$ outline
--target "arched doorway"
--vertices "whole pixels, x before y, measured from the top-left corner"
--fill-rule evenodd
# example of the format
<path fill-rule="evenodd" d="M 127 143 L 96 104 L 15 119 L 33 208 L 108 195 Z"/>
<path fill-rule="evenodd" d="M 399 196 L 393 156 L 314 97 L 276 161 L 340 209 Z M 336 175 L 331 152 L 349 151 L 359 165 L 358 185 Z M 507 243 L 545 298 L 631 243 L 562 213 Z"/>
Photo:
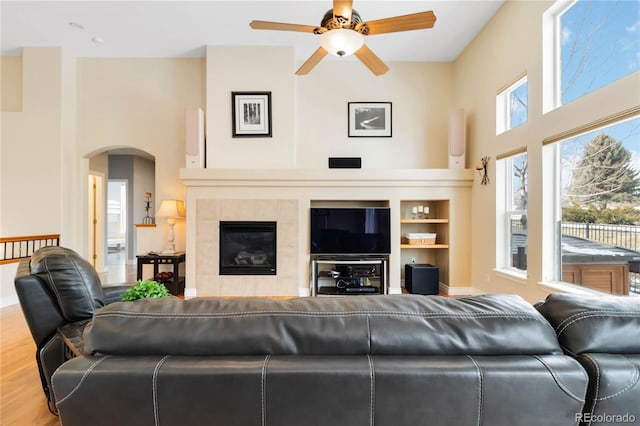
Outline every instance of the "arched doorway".
<path fill-rule="evenodd" d="M 102 274 L 104 284 L 130 282 L 132 273 L 135 269 L 136 241 L 135 223 L 142 223 L 146 213 L 147 193 L 155 194 L 155 156 L 135 148 L 113 148 L 89 156 L 89 181 L 87 201 L 88 225 L 88 258 L 92 260 L 97 271 Z M 152 195 L 150 203 L 150 212 L 155 212 L 155 201 Z"/>

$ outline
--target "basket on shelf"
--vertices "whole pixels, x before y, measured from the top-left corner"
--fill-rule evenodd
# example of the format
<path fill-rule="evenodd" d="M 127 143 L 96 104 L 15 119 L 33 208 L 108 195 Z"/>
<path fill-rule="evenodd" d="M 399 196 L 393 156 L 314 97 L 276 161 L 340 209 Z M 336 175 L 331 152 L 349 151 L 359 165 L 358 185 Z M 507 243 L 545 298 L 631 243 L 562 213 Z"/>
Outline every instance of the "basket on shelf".
<path fill-rule="evenodd" d="M 416 245 L 432 245 L 436 243 L 436 233 L 405 233 L 402 238 L 403 244 Z"/>

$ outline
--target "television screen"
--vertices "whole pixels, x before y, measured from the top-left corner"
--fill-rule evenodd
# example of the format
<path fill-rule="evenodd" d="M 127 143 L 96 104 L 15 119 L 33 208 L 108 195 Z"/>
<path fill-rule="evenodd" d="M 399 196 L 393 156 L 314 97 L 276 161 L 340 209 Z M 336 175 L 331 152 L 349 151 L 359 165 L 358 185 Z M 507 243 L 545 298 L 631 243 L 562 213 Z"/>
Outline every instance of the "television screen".
<path fill-rule="evenodd" d="M 311 208 L 311 216 L 310 220 L 311 230 L 311 241 L 310 254 L 329 254 L 333 255 L 348 254 L 390 254 L 390 208 Z"/>

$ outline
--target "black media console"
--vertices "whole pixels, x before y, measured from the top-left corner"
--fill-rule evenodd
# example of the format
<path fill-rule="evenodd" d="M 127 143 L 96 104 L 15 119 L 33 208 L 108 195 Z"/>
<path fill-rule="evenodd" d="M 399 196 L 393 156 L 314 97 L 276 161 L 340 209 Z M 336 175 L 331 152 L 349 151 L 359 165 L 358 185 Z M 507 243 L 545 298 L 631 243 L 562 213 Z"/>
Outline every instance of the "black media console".
<path fill-rule="evenodd" d="M 387 258 L 378 257 L 355 258 L 351 257 L 331 257 L 322 256 L 312 259 L 311 266 L 312 290 L 312 296 L 331 295 L 373 295 L 386 294 Z"/>

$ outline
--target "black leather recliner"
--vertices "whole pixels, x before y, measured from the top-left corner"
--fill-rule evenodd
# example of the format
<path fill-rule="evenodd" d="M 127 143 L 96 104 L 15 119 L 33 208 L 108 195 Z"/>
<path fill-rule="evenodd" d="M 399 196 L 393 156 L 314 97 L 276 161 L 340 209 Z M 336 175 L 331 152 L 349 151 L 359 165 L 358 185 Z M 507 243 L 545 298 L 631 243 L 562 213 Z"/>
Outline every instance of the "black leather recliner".
<path fill-rule="evenodd" d="M 14 282 L 21 307 L 36 345 L 36 359 L 42 383 L 43 390 L 47 398 L 50 410 L 55 413 L 55 403 L 51 385 L 51 375 L 65 360 L 63 340 L 57 328 L 73 323 L 90 320 L 96 309 L 115 301 L 119 301 L 121 294 L 130 286 L 102 286 L 100 279 L 93 266 L 73 250 L 62 247 L 42 247 L 29 258 L 22 259 L 18 266 Z"/>

